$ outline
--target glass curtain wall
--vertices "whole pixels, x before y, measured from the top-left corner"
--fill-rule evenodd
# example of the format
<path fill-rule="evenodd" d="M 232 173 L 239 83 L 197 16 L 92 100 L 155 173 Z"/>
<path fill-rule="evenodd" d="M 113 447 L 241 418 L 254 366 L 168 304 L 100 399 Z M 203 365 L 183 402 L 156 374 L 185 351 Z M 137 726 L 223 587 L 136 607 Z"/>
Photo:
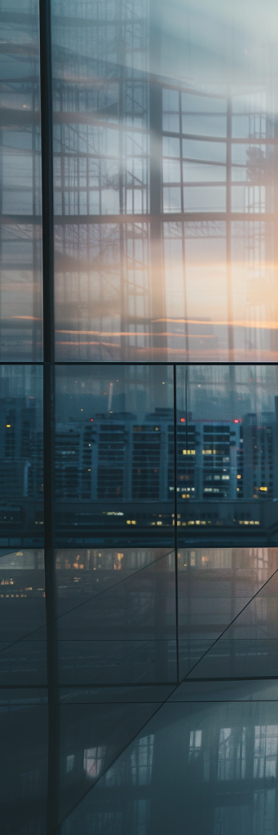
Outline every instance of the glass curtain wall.
<path fill-rule="evenodd" d="M 276 597 L 278 561 L 277 124 L 278 113 L 277 12 L 274 2 L 235 1 L 230 8 L 217 0 L 171 0 L 3 0 L 1 7 L 0 240 L 1 283 L 0 290 L 0 697 L 3 708 L 3 740 L 9 758 L 9 739 L 14 739 L 17 753 L 13 785 L 3 767 L 2 789 L 4 832 L 75 835 L 79 810 L 83 823 L 90 808 L 90 789 L 98 780 L 110 809 L 113 785 L 125 786 L 125 770 L 118 774 L 114 762 L 183 680 L 237 679 L 278 675 Z M 149 787 L 153 770 L 159 781 L 159 741 L 143 733 L 130 754 L 134 786 Z M 137 794 L 125 824 L 133 835 L 150 835 L 148 787 L 140 810 Z M 197 762 L 203 733 L 210 740 L 206 722 L 188 730 L 189 762 Z M 221 729 L 217 779 L 236 779 Z M 96 804 L 96 831 L 102 835 L 110 820 Z M 217 811 L 213 833 L 226 833 L 222 805 Z M 255 751 L 267 745 L 254 724 Z"/>

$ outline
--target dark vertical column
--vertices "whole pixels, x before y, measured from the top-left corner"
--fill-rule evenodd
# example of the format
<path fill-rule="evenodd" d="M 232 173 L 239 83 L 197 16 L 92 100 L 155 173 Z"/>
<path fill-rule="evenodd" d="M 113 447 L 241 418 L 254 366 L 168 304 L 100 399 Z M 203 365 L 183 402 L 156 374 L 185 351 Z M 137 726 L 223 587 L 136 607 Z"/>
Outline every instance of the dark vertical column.
<path fill-rule="evenodd" d="M 54 510 L 54 342 L 55 338 L 54 321 L 54 244 L 53 221 L 53 148 L 52 125 L 52 84 L 51 61 L 51 17 L 50 0 L 40 0 L 40 55 L 41 77 L 41 121 L 42 143 L 42 208 L 43 230 L 43 302 L 44 324 L 44 526 L 45 548 L 45 574 L 47 641 L 48 711 L 48 788 L 47 833 L 58 832 L 58 789 L 59 767 L 59 720 L 58 697 L 58 671 L 55 590 Z"/>
<path fill-rule="evenodd" d="M 44 316 L 44 362 L 54 364 L 54 245 L 53 222 L 53 148 L 52 125 L 52 85 L 51 62 L 51 23 L 50 0 L 40 0 L 40 53 L 41 75 L 41 122 L 42 164 L 42 205 L 43 227 L 43 294 Z"/>
<path fill-rule="evenodd" d="M 188 550 L 187 565 L 186 572 L 187 578 L 184 590 L 186 594 L 187 610 L 185 639 L 181 648 L 181 652 L 183 653 L 183 665 L 187 673 L 195 662 L 194 637 L 194 622 L 191 611 L 192 607 L 192 585 L 191 580 L 192 580 L 191 557 L 190 550 Z M 186 366 L 184 372 L 185 402 L 186 434 L 186 449 L 189 449 L 188 431 L 189 413 L 189 406 L 190 400 L 189 396 L 190 390 L 190 366 Z M 188 459 L 186 455 L 186 476 L 187 474 L 187 461 Z M 191 502 L 191 498 L 187 501 Z"/>
<path fill-rule="evenodd" d="M 174 480 L 174 505 L 175 537 L 175 598 L 176 620 L 176 647 L 177 669 L 177 681 L 179 684 L 179 607 L 178 568 L 178 544 L 177 521 L 177 394 L 176 365 L 173 366 L 174 400 L 174 460 L 173 464 Z"/>
<path fill-rule="evenodd" d="M 38 358 L 38 346 L 41 342 L 40 315 L 41 317 L 40 300 L 38 290 L 40 279 L 41 262 L 40 241 L 36 233 L 37 232 L 36 217 L 39 211 L 38 202 L 38 180 L 37 153 L 39 146 L 39 130 L 38 125 L 33 122 L 31 131 L 32 143 L 32 213 L 33 217 L 32 240 L 33 293 L 33 316 L 34 318 L 32 332 L 32 358 L 35 362 Z M 33 82 L 32 89 L 32 113 L 34 114 L 39 105 L 39 91 L 38 86 Z M 33 64 L 33 76 L 36 77 L 36 59 L 34 55 Z"/>

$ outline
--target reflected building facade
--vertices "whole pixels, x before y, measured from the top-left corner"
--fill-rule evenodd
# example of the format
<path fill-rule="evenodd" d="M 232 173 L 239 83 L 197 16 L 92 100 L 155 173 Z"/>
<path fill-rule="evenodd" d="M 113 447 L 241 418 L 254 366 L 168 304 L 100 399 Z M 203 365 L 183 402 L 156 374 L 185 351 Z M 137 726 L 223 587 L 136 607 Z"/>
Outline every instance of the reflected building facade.
<path fill-rule="evenodd" d="M 40 110 L 40 94 L 39 11 L 38 4 L 28 0 L 22 4 L 14 0 L 10 3 L 4 2 L 1 6 L 0 16 L 2 39 L 0 74 L 1 127 L 0 134 L 1 177 L 0 202 L 1 223 L 0 228 L 0 260 L 1 278 L 0 299 L 1 323 L 0 360 L 11 362 L 37 362 L 42 360 L 42 242 Z"/>
<path fill-rule="evenodd" d="M 52 6 L 53 58 L 54 182 L 56 301 L 56 359 L 64 361 L 268 361 L 277 359 L 276 331 L 277 313 L 276 271 L 277 175 L 276 144 L 277 140 L 276 53 L 259 12 L 248 35 L 244 14 L 241 20 L 237 1 L 230 21 L 204 6 L 202 22 L 197 24 L 195 8 L 187 1 L 181 11 L 176 0 L 172 20 L 168 9 L 154 0 L 76 3 L 55 1 Z M 30 1 L 24 5 L 19 22 L 17 2 L 3 8 L 1 17 L 7 48 L 3 60 L 1 141 L 3 165 L 2 198 L 2 359 L 42 359 L 41 205 L 38 19 L 37 5 Z M 206 42 L 206 19 L 219 35 L 216 51 L 201 47 Z"/>
<path fill-rule="evenodd" d="M 154 0 L 144 3 L 84 4 L 78 17 L 75 5 L 61 8 L 57 1 L 53 9 L 54 66 L 55 206 L 56 216 L 57 358 L 91 360 L 252 360 L 275 359 L 276 286 L 275 221 L 276 216 L 275 173 L 276 102 L 274 88 L 275 68 L 259 62 L 252 82 L 252 58 L 246 60 L 240 85 L 230 53 L 225 65 L 222 54 L 218 56 L 218 70 L 210 55 L 203 56 L 203 72 L 197 69 L 198 38 L 191 4 L 184 5 L 183 58 L 174 38 L 167 37 L 168 12 Z"/>

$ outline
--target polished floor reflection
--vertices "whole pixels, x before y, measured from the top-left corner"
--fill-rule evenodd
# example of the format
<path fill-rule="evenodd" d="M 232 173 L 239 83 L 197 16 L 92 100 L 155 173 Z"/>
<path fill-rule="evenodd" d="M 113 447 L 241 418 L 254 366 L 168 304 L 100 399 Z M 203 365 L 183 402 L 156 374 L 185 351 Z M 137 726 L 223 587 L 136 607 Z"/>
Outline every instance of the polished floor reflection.
<path fill-rule="evenodd" d="M 233 549 L 182 549 L 177 554 L 164 548 L 80 549 L 73 548 L 56 550 L 56 619 L 52 638 L 45 624 L 43 552 L 31 550 L 3 554 L 0 560 L 1 627 L 3 639 L 0 655 L 1 816 L 3 834 L 34 835 L 149 835 L 180 835 L 187 820 L 191 835 L 238 835 L 277 835 L 278 681 L 277 631 L 278 627 L 278 549 L 249 548 Z"/>
<path fill-rule="evenodd" d="M 221 694 L 214 703 L 198 702 L 195 691 L 195 702 L 168 702 L 147 725 L 125 752 L 99 782 L 96 788 L 63 826 L 62 831 L 68 835 L 78 832 L 78 826 L 88 833 L 105 831 L 105 825 L 111 833 L 145 833 L 149 835 L 172 832 L 176 834 L 187 830 L 194 835 L 230 835 L 236 831 L 242 835 L 263 835 L 277 832 L 277 758 L 278 746 L 277 701 L 254 701 L 241 701 L 241 685 L 229 695 L 230 701 L 221 701 Z M 277 700 L 277 687 L 271 697 Z"/>
<path fill-rule="evenodd" d="M 278 684 L 276 680 L 265 682 L 254 680 L 250 682 L 186 682 L 173 691 L 160 688 L 136 688 L 76 690 L 60 692 L 60 743 L 56 753 L 59 760 L 59 809 L 56 833 L 60 835 L 96 835 L 167 835 L 170 831 L 177 835 L 187 826 L 192 835 L 253 835 L 277 835 Z M 1 809 L 3 833 L 17 832 L 21 835 L 46 835 L 47 783 L 47 698 L 43 691 L 10 691 L 2 698 L 1 713 L 2 764 L 1 769 Z"/>

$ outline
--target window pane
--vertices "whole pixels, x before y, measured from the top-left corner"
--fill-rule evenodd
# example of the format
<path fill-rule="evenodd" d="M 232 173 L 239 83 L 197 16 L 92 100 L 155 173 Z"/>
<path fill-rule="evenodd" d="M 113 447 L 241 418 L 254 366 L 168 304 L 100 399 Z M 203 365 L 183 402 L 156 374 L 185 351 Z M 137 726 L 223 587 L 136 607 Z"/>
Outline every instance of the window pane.
<path fill-rule="evenodd" d="M 0 535 L 0 548 L 43 548 L 43 429 L 42 406 L 42 366 L 0 366 L 0 417 L 1 421 L 0 442 L 0 512 L 1 516 Z"/>
<path fill-rule="evenodd" d="M 179 513 L 178 522 L 180 544 L 188 544 L 188 537 L 197 546 L 201 541 L 209 547 L 215 547 L 218 541 L 232 545 L 247 543 L 254 545 L 278 544 L 276 528 L 278 520 L 277 512 L 278 485 L 276 472 L 277 446 L 278 372 L 276 366 L 194 366 L 178 368 L 177 441 L 177 486 Z"/>
<path fill-rule="evenodd" d="M 145 683 L 150 684 L 164 684 L 176 681 L 175 561 L 173 552 L 158 548 L 146 549 L 103 549 L 80 549 L 78 553 L 66 550 L 58 552 L 56 578 L 59 589 L 59 598 L 63 611 L 57 622 L 57 629 L 59 656 L 59 679 L 61 685 L 108 685 Z M 64 588 L 61 588 L 62 577 L 65 582 Z"/>
<path fill-rule="evenodd" d="M 46 686 L 45 588 L 44 560 L 43 493 L 43 380 L 42 365 L 0 365 L 0 596 L 1 600 L 0 613 L 0 682 L 2 686 Z"/>
<path fill-rule="evenodd" d="M 0 370 L 0 583 L 0 649 L 0 682 L 2 686 L 37 686 L 46 684 L 45 593 L 43 518 L 43 430 L 42 407 L 42 367 L 34 365 L 1 365 Z"/>
<path fill-rule="evenodd" d="M 56 453 L 55 476 L 56 505 L 56 542 L 63 547 L 75 542 L 85 546 L 117 544 L 125 545 L 172 546 L 174 541 L 173 444 L 173 367 L 129 366 L 56 367 L 56 432 L 55 443 Z"/>
<path fill-rule="evenodd" d="M 1 283 L 0 287 L 1 327 L 0 358 L 10 360 L 40 360 L 42 356 L 42 295 L 41 272 L 41 175 L 39 45 L 39 3 L 28 0 L 3 1 L 0 14 L 1 38 L 4 48 L 1 53 L 0 76 L 1 126 L 0 139 L 1 179 L 1 216 L 0 239 Z"/>
<path fill-rule="evenodd" d="M 278 374 L 276 366 L 200 366 L 177 368 L 177 457 L 176 466 L 177 488 L 177 534 L 179 546 L 179 628 L 180 676 L 184 675 L 200 661 L 192 674 L 198 677 L 243 676 L 255 674 L 256 663 L 267 676 L 276 664 L 273 623 L 275 604 L 249 601 L 259 591 L 264 598 L 264 583 L 269 580 L 267 595 L 272 599 L 277 590 L 271 591 L 270 579 L 278 564 L 277 510 L 278 484 L 276 475 L 277 443 Z M 212 645 L 229 626 L 214 650 Z M 209 660 L 200 660 L 210 647 Z M 247 611 L 239 615 L 248 603 Z M 237 618 L 234 628 L 229 625 Z"/>
<path fill-rule="evenodd" d="M 278 567 L 278 548 L 244 547 L 197 547 L 180 548 L 178 585 L 179 591 L 179 645 L 180 679 L 192 669 L 192 677 L 240 676 L 245 677 L 263 668 L 267 675 L 273 666 L 275 651 L 274 643 L 270 641 L 275 604 L 272 596 L 276 594 L 277 580 L 269 580 Z M 264 594 L 263 586 L 268 581 L 268 601 L 260 600 Z M 231 628 L 225 632 L 232 622 L 236 618 L 237 628 L 233 633 Z M 259 592 L 258 602 L 253 605 L 250 599 Z M 224 631 L 223 640 L 213 648 L 214 642 L 218 640 Z M 209 649 L 209 659 L 199 661 Z M 237 672 L 233 666 L 237 655 Z M 263 642 L 255 639 L 266 638 Z M 248 603 L 247 612 L 243 611 Z"/>
<path fill-rule="evenodd" d="M 20 687 L 46 685 L 46 649 L 45 626 L 45 592 L 44 553 L 42 549 L 31 549 L 16 550 L 1 548 L 0 555 L 0 680 L 1 686 Z"/>
<path fill-rule="evenodd" d="M 55 173 L 56 335 L 57 360 L 86 361 L 185 360 L 269 361 L 277 358 L 277 258 L 275 233 L 277 164 L 275 148 L 276 100 L 276 48 L 277 12 L 272 0 L 254 10 L 251 0 L 234 4 L 230 15 L 202 0 L 195 3 L 138 0 L 130 6 L 117 1 L 76 5 L 69 1 L 53 0 L 53 68 Z M 186 237 L 190 223 L 200 257 L 198 264 Z M 235 224 L 241 223 L 243 214 L 248 223 L 241 226 L 240 236 L 244 257 L 234 241 Z M 253 216 L 262 222 L 259 248 Z M 173 221 L 180 223 L 180 248 L 176 248 L 176 232 Z M 214 341 L 207 354 L 206 327 Z M 215 243 L 223 216 L 221 246 Z M 252 270 L 244 269 L 245 256 L 252 259 Z M 181 329 L 188 334 L 185 344 L 180 334 Z M 265 300 L 258 284 L 266 290 Z M 241 327 L 247 336 L 241 339 Z"/>
<path fill-rule="evenodd" d="M 1 776 L 0 791 L 1 813 L 1 825 L 3 833 L 9 831 L 21 833 L 30 831 L 45 833 L 45 826 L 47 811 L 47 789 L 48 709 L 46 693 L 38 688 L 11 689 L 3 688 L 1 692 L 1 716 L 0 720 L 1 736 Z"/>

